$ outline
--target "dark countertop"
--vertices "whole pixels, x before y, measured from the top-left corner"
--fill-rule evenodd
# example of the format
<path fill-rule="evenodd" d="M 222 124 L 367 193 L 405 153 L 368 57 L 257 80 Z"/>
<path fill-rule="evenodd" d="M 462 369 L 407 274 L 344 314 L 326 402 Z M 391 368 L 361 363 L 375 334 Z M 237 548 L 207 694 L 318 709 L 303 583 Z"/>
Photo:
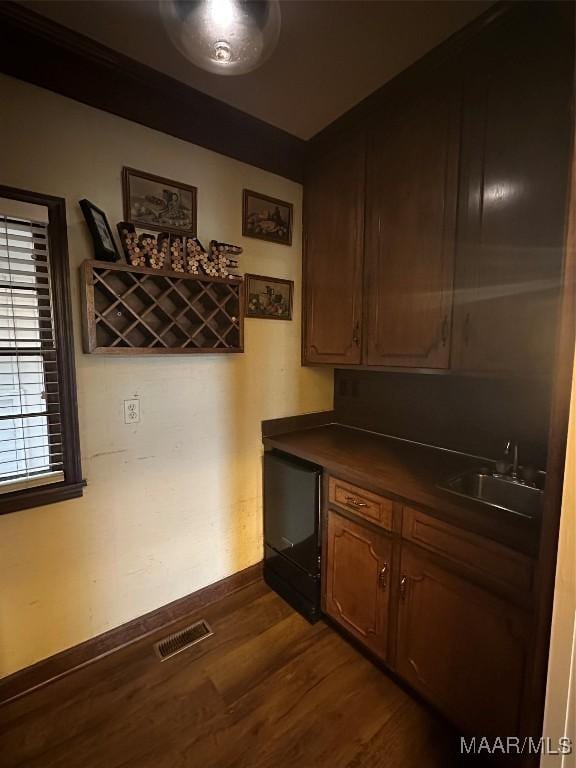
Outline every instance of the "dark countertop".
<path fill-rule="evenodd" d="M 320 465 L 329 472 L 374 491 L 394 496 L 403 501 L 423 506 L 434 515 L 500 542 L 527 554 L 534 555 L 537 549 L 539 525 L 538 521 L 488 506 L 480 502 L 466 501 L 438 488 L 437 483 L 469 468 L 482 466 L 483 460 L 454 452 L 384 436 L 336 424 L 325 425 L 264 436 L 264 447 L 277 449 Z M 288 427 L 289 419 L 282 425 Z"/>

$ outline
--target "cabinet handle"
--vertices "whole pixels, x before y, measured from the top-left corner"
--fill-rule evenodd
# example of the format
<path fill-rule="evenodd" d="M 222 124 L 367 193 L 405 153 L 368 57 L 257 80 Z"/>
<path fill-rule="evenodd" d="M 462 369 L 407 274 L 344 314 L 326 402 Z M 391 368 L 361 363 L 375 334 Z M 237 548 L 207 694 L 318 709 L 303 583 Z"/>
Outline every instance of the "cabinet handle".
<path fill-rule="evenodd" d="M 352 338 L 354 345 L 359 346 L 360 341 L 359 330 L 359 321 L 356 321 L 353 331 L 353 336 Z"/>
<path fill-rule="evenodd" d="M 464 342 L 467 347 L 470 339 L 470 312 L 467 312 L 465 316 L 464 325 Z"/>
<path fill-rule="evenodd" d="M 386 589 L 388 585 L 388 580 L 389 564 L 385 562 L 379 574 L 379 584 L 382 589 Z"/>
<path fill-rule="evenodd" d="M 449 321 L 448 315 L 445 315 L 442 324 L 441 334 L 441 338 L 442 346 L 446 346 L 448 339 L 448 319 Z"/>
<path fill-rule="evenodd" d="M 362 508 L 362 507 L 366 507 L 369 505 L 366 503 L 361 501 L 355 497 L 351 496 L 346 496 L 346 503 L 352 506 Z"/>
<path fill-rule="evenodd" d="M 406 596 L 407 589 L 408 583 L 408 576 L 404 575 L 401 579 L 400 584 L 400 595 L 402 600 L 404 600 Z"/>

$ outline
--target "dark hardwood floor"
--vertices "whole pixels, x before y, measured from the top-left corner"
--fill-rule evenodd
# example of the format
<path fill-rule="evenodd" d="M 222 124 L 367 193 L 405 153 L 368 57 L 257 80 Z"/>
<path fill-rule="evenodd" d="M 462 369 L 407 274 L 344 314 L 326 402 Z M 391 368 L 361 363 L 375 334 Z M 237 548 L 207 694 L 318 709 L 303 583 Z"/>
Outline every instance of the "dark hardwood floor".
<path fill-rule="evenodd" d="M 310 625 L 259 581 L 169 628 L 171 632 L 202 616 L 210 623 L 215 635 L 161 664 L 155 656 L 151 645 L 167 631 L 148 637 L 0 708 L 0 767 L 5 768 L 270 768 L 325 766 L 331 768 L 448 768 L 455 738 L 445 726 L 323 622 Z"/>

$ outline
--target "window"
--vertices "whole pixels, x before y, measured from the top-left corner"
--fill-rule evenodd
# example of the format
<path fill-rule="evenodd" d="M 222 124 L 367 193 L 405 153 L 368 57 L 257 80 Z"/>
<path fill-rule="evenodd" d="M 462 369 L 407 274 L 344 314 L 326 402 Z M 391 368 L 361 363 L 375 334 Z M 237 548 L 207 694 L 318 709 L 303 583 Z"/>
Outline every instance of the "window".
<path fill-rule="evenodd" d="M 69 287 L 69 281 L 64 200 L 0 187 L 0 514 L 82 495 L 83 484 L 80 463 Z"/>

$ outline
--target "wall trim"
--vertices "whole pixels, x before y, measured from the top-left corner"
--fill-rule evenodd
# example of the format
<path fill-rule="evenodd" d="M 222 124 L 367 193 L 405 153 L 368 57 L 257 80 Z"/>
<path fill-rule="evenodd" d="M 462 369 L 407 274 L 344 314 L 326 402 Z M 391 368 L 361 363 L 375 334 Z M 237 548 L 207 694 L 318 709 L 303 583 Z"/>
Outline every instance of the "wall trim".
<path fill-rule="evenodd" d="M 117 627 L 0 679 L 0 707 L 37 689 L 46 685 L 148 636 L 217 601 L 257 581 L 262 578 L 262 561 L 245 569 Z"/>
<path fill-rule="evenodd" d="M 15 2 L 1 2 L 0 7 L 0 72 L 44 88 L 88 105 L 298 182 L 302 182 L 306 141 L 180 82 L 26 8 Z"/>

